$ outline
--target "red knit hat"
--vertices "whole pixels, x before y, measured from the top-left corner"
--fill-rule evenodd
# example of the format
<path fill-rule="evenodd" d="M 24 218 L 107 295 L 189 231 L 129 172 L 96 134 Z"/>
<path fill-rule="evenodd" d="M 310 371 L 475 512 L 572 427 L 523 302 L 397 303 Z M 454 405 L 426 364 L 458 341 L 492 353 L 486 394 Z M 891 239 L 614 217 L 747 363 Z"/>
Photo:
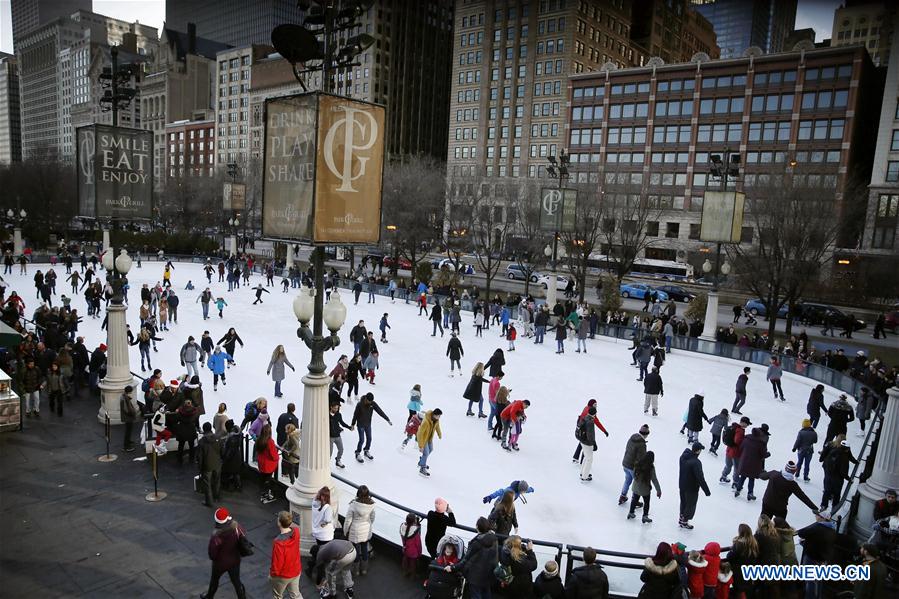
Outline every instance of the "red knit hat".
<path fill-rule="evenodd" d="M 172 379 L 171 381 L 170 379 L 170 386 L 173 387 L 179 387 L 181 382 L 176 379 Z"/>
<path fill-rule="evenodd" d="M 106 351 L 107 349 L 107 345 L 102 343 L 99 345 L 99 349 L 102 351 Z"/>
<path fill-rule="evenodd" d="M 214 516 L 216 524 L 224 524 L 228 522 L 232 519 L 228 510 L 224 507 L 220 507 L 215 511 Z"/>

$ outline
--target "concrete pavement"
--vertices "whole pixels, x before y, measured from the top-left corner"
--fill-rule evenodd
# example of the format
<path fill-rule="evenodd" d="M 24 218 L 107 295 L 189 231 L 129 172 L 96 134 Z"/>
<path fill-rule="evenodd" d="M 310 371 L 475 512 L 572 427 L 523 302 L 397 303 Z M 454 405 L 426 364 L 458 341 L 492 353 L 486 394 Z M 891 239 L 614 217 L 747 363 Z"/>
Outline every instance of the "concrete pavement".
<path fill-rule="evenodd" d="M 179 469 L 169 455 L 160 460 L 160 489 L 169 493 L 167 500 L 152 504 L 143 499 L 152 489 L 152 478 L 147 461 L 133 461 L 141 452 L 122 453 L 122 427 L 113 427 L 112 451 L 120 457 L 113 463 L 101 463 L 96 458 L 104 451 L 103 428 L 96 421 L 98 398 L 84 398 L 67 403 L 63 418 L 50 413 L 45 401 L 41 419 L 25 419 L 25 431 L 0 434 L 0 555 L 1 595 L 9 597 L 148 598 L 194 598 L 206 591 L 210 570 L 206 547 L 213 527 L 212 509 L 202 506 L 202 497 L 191 490 L 195 467 L 187 465 Z M 242 493 L 223 493 L 222 503 L 244 527 L 256 547 L 256 554 L 243 560 L 241 576 L 251 598 L 272 597 L 268 582 L 271 542 L 276 533 L 275 514 L 288 506 L 284 499 L 265 505 L 259 504 L 255 480 L 248 479 Z M 410 581 L 401 576 L 399 551 L 377 542 L 376 555 L 367 575 L 356 581 L 356 597 L 409 599 L 422 597 L 421 580 Z M 308 576 L 303 574 L 300 587 L 304 597 L 319 597 Z M 222 580 L 217 597 L 236 596 L 226 575 Z"/>

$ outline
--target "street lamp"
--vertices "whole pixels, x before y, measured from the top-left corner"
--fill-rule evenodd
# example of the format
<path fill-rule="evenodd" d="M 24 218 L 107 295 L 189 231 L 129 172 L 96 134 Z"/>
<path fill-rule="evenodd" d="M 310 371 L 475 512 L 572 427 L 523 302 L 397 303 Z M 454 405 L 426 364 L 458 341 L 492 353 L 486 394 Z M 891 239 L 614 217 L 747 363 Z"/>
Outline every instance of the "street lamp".
<path fill-rule="evenodd" d="M 717 242 L 714 267 L 707 258 L 701 267 L 707 275 L 712 274 L 712 288 L 707 297 L 706 314 L 701 338 L 710 341 L 714 341 L 718 322 L 717 322 L 719 299 L 718 295 L 719 287 L 719 274 L 728 275 L 731 269 L 728 263 L 721 264 L 721 242 Z M 723 154 L 711 154 L 710 158 L 709 171 L 711 177 L 721 179 L 721 192 L 727 192 L 728 179 L 735 180 L 740 178 L 740 154 L 731 153 L 726 147 Z"/>
<path fill-rule="evenodd" d="M 237 233 L 240 223 L 238 217 L 229 218 L 228 223 L 232 230 L 232 234 L 229 239 L 229 246 L 228 251 L 230 256 L 237 256 Z"/>
<path fill-rule="evenodd" d="M 107 414 L 111 423 L 116 424 L 121 423 L 120 398 L 125 387 L 133 384 L 129 361 L 126 320 L 126 306 L 124 302 L 123 288 L 127 281 L 127 274 L 134 263 L 124 248 L 114 260 L 112 250 L 107 250 L 102 256 L 102 264 L 108 273 L 107 278 L 113 290 L 111 301 L 107 309 L 107 375 L 99 384 L 101 392 L 101 404 L 98 416 L 99 422 L 105 422 Z"/>
<path fill-rule="evenodd" d="M 314 291 L 302 290 L 293 307 L 295 315 L 302 325 L 296 334 L 313 352 L 307 375 L 303 377 L 304 388 L 302 421 L 303 441 L 301 445 L 297 480 L 288 489 L 286 495 L 293 513 L 299 518 L 302 547 L 307 548 L 314 544 L 311 527 L 313 498 L 324 485 L 331 488 L 332 509 L 337 512 L 338 494 L 330 475 L 328 383 L 323 354 L 339 343 L 337 332 L 345 319 L 346 311 L 336 290 L 332 290 L 327 307 L 324 303 L 324 246 L 314 246 L 311 259 L 314 276 Z M 360 64 L 355 58 L 376 41 L 371 35 L 363 34 L 345 38 L 362 25 L 358 19 L 374 4 L 371 0 L 316 0 L 299 3 L 309 9 L 302 25 L 284 24 L 277 26 L 271 33 L 272 45 L 292 65 L 295 76 L 305 91 L 304 75 L 320 70 L 322 91 L 332 94 L 334 85 L 332 74 Z M 332 332 L 328 338 L 323 337 L 323 324 Z M 311 333 L 308 324 L 311 318 L 312 324 Z"/>
<path fill-rule="evenodd" d="M 6 214 L 8 218 L 12 223 L 14 228 L 13 235 L 14 246 L 13 253 L 17 256 L 23 254 L 23 246 L 21 224 L 27 216 L 27 212 L 23 209 L 17 211 L 10 208 L 7 210 Z M 17 202 L 18 204 L 19 198 L 18 197 Z"/>

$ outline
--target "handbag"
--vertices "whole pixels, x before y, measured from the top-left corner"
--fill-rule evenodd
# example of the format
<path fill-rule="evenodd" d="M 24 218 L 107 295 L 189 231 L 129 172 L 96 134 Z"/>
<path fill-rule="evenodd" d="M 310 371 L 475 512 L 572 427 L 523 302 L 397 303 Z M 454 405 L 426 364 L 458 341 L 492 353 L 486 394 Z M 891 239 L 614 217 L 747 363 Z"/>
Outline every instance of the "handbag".
<path fill-rule="evenodd" d="M 241 557 L 248 557 L 253 555 L 255 546 L 244 534 L 238 531 L 238 542 L 237 544 L 239 553 Z"/>

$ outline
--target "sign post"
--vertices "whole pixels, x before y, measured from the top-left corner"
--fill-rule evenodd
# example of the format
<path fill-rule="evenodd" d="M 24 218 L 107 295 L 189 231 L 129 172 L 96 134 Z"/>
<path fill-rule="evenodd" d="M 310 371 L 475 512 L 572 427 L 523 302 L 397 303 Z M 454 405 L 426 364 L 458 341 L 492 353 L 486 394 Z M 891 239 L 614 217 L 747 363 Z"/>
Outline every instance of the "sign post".
<path fill-rule="evenodd" d="M 557 290 L 556 286 L 557 280 L 558 242 L 560 232 L 570 232 L 575 229 L 577 202 L 577 190 L 562 188 L 560 178 L 560 186 L 556 188 L 542 188 L 539 203 L 539 229 L 553 234 L 550 280 L 547 285 L 546 296 L 547 305 L 552 309 L 556 302 Z"/>
<path fill-rule="evenodd" d="M 722 243 L 740 243 L 741 238 L 745 199 L 745 193 L 733 191 L 705 191 L 704 196 L 700 232 L 700 241 L 716 243 L 716 256 L 714 270 L 713 287 L 708 296 L 703 332 L 700 338 L 707 341 L 715 341 L 719 300 L 718 289 L 721 249 Z"/>

